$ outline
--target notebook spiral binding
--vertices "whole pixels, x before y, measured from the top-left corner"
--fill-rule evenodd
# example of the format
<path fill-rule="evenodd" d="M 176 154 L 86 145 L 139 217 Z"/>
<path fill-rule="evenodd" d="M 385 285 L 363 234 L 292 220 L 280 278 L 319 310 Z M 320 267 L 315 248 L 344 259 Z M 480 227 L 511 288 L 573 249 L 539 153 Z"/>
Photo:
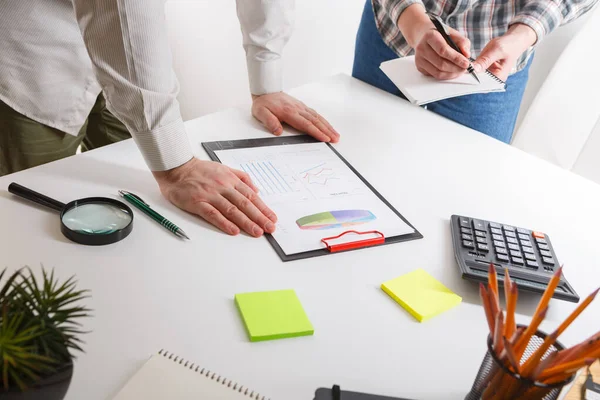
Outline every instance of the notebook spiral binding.
<path fill-rule="evenodd" d="M 484 72 L 489 76 L 495 80 L 499 83 L 506 85 L 506 82 L 501 79 L 494 74 L 488 70 L 486 69 Z M 471 57 L 472 58 L 469 58 L 470 61 L 474 63 L 475 59 Z"/>
<path fill-rule="evenodd" d="M 216 373 L 208 370 L 186 360 L 174 354 L 163 349 L 161 349 L 158 354 L 182 366 L 200 374 L 225 386 L 246 396 L 250 399 L 259 400 L 270 400 L 270 399 L 255 392 L 224 377 L 223 377 Z"/>

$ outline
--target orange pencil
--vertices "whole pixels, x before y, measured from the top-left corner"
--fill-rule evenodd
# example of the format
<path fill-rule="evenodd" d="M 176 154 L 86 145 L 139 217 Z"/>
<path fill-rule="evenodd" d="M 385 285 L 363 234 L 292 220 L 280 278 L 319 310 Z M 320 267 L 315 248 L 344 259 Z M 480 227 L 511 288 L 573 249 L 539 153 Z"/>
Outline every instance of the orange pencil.
<path fill-rule="evenodd" d="M 532 335 L 537 331 L 539 326 L 544 319 L 549 309 L 546 306 L 540 313 L 536 313 L 528 327 L 525 330 L 519 339 L 515 347 L 516 357 L 521 358 L 528 345 Z"/>
<path fill-rule="evenodd" d="M 557 329 L 558 335 L 562 334 L 570 325 L 587 307 L 594 299 L 600 290 L 600 288 L 598 288 L 585 299 L 573 312 Z"/>
<path fill-rule="evenodd" d="M 583 358 L 579 359 L 569 362 L 560 364 L 547 369 L 540 374 L 539 379 L 540 380 L 544 381 L 554 377 L 557 375 L 563 375 L 569 371 L 574 369 L 576 371 L 586 365 L 591 359 L 592 362 L 596 359 L 588 357 Z"/>
<path fill-rule="evenodd" d="M 596 360 L 595 358 L 587 358 L 578 364 L 572 364 L 572 367 L 567 368 L 563 370 L 559 373 L 552 375 L 545 379 L 542 381 L 547 384 L 552 384 L 557 383 L 563 381 L 567 379 L 574 374 L 580 369 L 586 366 L 592 365 Z"/>
<path fill-rule="evenodd" d="M 539 375 L 551 365 L 553 364 L 558 355 L 558 352 L 552 352 L 543 360 L 542 360 L 534 370 L 530 377 L 531 380 L 536 381 L 538 380 Z"/>
<path fill-rule="evenodd" d="M 506 352 L 507 357 L 510 363 L 514 370 L 517 374 L 521 374 L 520 370 L 521 371 L 519 362 L 516 357 L 514 351 L 510 342 L 505 337 L 503 338 L 504 344 L 504 348 Z"/>
<path fill-rule="evenodd" d="M 516 330 L 515 314 L 518 296 L 518 289 L 516 284 L 510 283 L 510 292 L 507 296 L 507 306 L 506 313 L 505 330 L 504 335 L 508 338 L 512 338 Z"/>
<path fill-rule="evenodd" d="M 490 265 L 488 271 L 488 286 L 489 286 L 488 290 L 491 290 L 494 294 L 497 299 L 498 297 L 498 286 L 497 275 L 496 270 L 493 263 L 490 263 Z"/>
<path fill-rule="evenodd" d="M 490 335 L 494 336 L 495 330 L 495 322 L 490 305 L 490 301 L 489 296 L 484 284 L 480 282 L 480 295 L 483 305 L 490 332 Z"/>
<path fill-rule="evenodd" d="M 549 302 L 553 295 L 557 286 L 560 281 L 560 278 L 562 274 L 562 266 L 557 270 L 553 276 L 550 280 L 546 289 L 538 305 L 534 314 L 538 314 L 542 310 L 548 306 Z"/>
<path fill-rule="evenodd" d="M 504 322 L 503 315 L 502 311 L 499 311 L 496 316 L 495 325 L 495 331 L 493 341 L 493 349 L 498 357 L 500 357 L 502 353 L 503 349 L 503 343 L 502 339 L 504 330 Z"/>

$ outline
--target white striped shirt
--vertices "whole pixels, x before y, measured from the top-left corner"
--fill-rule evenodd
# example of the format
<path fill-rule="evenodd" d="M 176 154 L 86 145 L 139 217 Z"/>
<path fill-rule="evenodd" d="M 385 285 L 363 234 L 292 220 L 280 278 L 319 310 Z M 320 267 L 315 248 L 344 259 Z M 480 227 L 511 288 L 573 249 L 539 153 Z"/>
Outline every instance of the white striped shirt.
<path fill-rule="evenodd" d="M 72 135 L 78 134 L 101 91 L 106 99 L 107 107 L 129 130 L 141 151 L 150 169 L 154 171 L 168 170 L 189 161 L 193 156 L 180 113 L 177 97 L 179 86 L 172 67 L 172 60 L 166 32 L 163 0 L 0 0 L 0 100 L 27 117 Z M 294 0 L 237 0 L 238 17 L 240 21 L 252 95 L 276 92 L 282 90 L 282 68 L 281 53 L 292 32 Z"/>

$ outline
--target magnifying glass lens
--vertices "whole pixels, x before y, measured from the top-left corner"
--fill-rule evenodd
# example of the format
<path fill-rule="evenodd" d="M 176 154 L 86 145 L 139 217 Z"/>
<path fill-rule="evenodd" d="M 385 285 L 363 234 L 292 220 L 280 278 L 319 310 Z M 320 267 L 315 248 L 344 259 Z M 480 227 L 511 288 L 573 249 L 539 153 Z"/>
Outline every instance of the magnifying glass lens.
<path fill-rule="evenodd" d="M 132 215 L 124 209 L 112 204 L 104 203 L 87 203 L 85 204 L 77 205 L 66 211 L 63 215 L 62 220 L 65 226 L 74 231 L 81 233 L 93 234 L 98 235 L 109 234 L 127 227 L 132 222 Z"/>

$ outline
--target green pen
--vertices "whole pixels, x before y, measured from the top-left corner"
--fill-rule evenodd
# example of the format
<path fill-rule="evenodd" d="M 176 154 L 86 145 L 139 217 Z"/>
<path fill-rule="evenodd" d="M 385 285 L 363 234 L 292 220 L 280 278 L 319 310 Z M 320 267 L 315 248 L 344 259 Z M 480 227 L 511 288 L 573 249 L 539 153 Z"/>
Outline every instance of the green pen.
<path fill-rule="evenodd" d="M 168 220 L 155 211 L 145 202 L 138 196 L 132 193 L 122 190 L 118 190 L 119 194 L 129 202 L 137 208 L 149 216 L 168 230 L 175 234 L 176 236 L 190 240 L 190 239 L 182 229 L 178 227 L 173 223 Z"/>

